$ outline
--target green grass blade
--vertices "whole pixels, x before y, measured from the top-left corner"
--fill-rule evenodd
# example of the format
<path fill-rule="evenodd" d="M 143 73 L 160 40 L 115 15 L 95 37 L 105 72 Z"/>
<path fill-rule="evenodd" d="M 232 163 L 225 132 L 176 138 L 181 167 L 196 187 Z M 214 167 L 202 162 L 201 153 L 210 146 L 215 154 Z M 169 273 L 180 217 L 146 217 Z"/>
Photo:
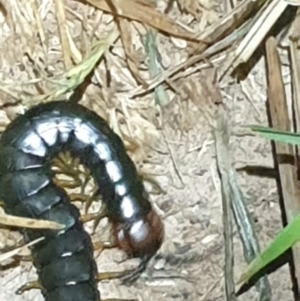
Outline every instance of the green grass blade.
<path fill-rule="evenodd" d="M 92 71 L 95 67 L 97 63 L 100 59 L 105 53 L 114 43 L 119 37 L 119 32 L 116 27 L 106 36 L 105 40 L 97 42 L 86 56 L 81 62 L 64 73 L 54 78 L 46 78 L 46 80 L 54 85 L 54 89 L 47 94 L 43 96 L 42 100 L 52 100 L 60 97 L 71 91 L 74 91 L 77 87 L 83 83 L 86 78 Z"/>
<path fill-rule="evenodd" d="M 266 138 L 279 142 L 292 144 L 295 145 L 299 145 L 300 143 L 300 134 L 298 133 L 294 133 L 286 131 L 282 131 L 274 129 L 268 127 L 258 126 L 250 126 L 251 130 Z"/>
<path fill-rule="evenodd" d="M 281 255 L 287 250 L 295 245 L 300 239 L 300 213 L 283 229 L 279 233 L 277 236 L 261 254 L 254 259 L 248 267 L 247 270 L 243 273 L 238 281 L 239 284 L 242 284 L 246 282 L 257 273 L 264 268 L 270 263 Z M 300 145 L 300 133 L 295 133 L 273 129 L 269 127 L 257 126 L 250 126 L 251 130 L 268 139 L 273 140 L 277 142 L 286 143 L 294 145 Z"/>
<path fill-rule="evenodd" d="M 300 240 L 300 213 L 283 229 L 279 233 L 277 236 L 263 252 L 253 260 L 251 264 L 249 265 L 247 270 L 241 276 L 237 283 L 239 284 L 247 282 L 248 280 L 258 272 L 265 267 L 271 262 L 282 254 Z"/>

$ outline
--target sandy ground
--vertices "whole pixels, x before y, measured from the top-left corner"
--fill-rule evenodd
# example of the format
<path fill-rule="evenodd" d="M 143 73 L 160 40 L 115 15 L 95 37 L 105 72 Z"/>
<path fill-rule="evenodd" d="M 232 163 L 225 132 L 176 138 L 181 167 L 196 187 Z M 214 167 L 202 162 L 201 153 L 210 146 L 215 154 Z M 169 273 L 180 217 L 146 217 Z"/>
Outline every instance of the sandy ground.
<path fill-rule="evenodd" d="M 189 103 L 189 114 L 184 115 L 185 106 L 180 96 L 171 95 L 175 100 L 171 120 L 164 130 L 164 136 L 158 131 L 157 138 L 151 140 L 153 150 L 148 152 L 147 157 L 139 161 L 139 167 L 143 170 L 154 173 L 156 179 L 165 191 L 165 195 L 152 195 L 152 199 L 165 224 L 165 240 L 160 250 L 138 282 L 129 287 L 121 285 L 118 280 L 101 282 L 99 288 L 103 298 L 137 298 L 141 300 L 199 300 L 212 301 L 224 299 L 224 282 L 223 278 L 224 252 L 221 196 L 219 178 L 216 166 L 215 148 L 210 125 L 195 105 Z M 52 5 L 47 1 L 41 1 L 40 11 L 49 41 L 48 55 L 43 54 L 41 47 L 26 42 L 32 33 L 22 34 L 20 19 L 16 24 L 17 36 L 13 36 L 1 19 L 3 33 L 0 38 L 0 64 L 2 80 L 17 81 L 28 79 L 28 69 L 30 65 L 20 50 L 22 48 L 31 52 L 35 58 L 43 58 L 42 64 L 50 64 L 53 72 L 61 67 L 58 58 L 57 45 L 59 41 L 57 37 L 57 26 L 54 19 Z M 242 125 L 254 123 L 267 124 L 265 104 L 266 99 L 264 65 L 262 58 L 251 72 L 246 80 L 239 84 L 222 87 L 223 99 L 230 112 L 229 123 L 234 129 Z M 254 218 L 262 247 L 266 246 L 281 227 L 281 222 L 276 185 L 274 180 L 262 175 L 249 175 L 244 171 L 238 171 L 238 180 Z M 231 141 L 231 149 L 235 167 L 256 166 L 273 167 L 273 162 L 270 153 L 270 143 L 258 137 L 237 136 L 233 134 Z M 15 290 L 22 284 L 29 280 L 35 280 L 35 272 L 30 263 L 23 262 L 20 266 L 0 271 L 0 299 L 14 301 L 29 300 L 33 301 L 44 300 L 38 290 L 27 292 L 20 296 L 15 294 Z M 282 300 L 289 301 L 293 299 L 288 268 L 284 266 L 269 276 L 274 300 Z M 159 37 L 158 41 L 165 65 L 172 64 L 172 59 L 180 61 L 186 54 L 174 46 L 175 44 L 164 37 Z M 126 264 L 117 264 L 122 256 L 118 252 L 106 251 L 97 260 L 100 271 L 122 269 Z M 88 16 L 88 37 L 96 23 L 101 19 L 101 14 L 78 3 L 68 1 L 68 5 L 76 14 Z M 234 241 L 235 253 L 235 273 L 237 279 L 246 267 L 239 238 L 235 231 Z M 99 101 L 98 92 L 103 93 L 97 86 L 89 88 L 82 102 L 96 110 L 97 105 L 90 103 Z M 80 22 L 70 22 L 71 33 L 80 50 L 83 43 L 81 39 L 82 29 Z M 119 62 L 116 56 L 112 71 L 114 88 L 117 88 L 125 75 L 116 75 Z M 12 244 L 13 235 L 1 229 L 1 247 Z M 188 83 L 196 82 L 206 76 L 208 71 L 204 70 L 193 74 L 188 79 Z M 239 298 L 245 300 L 256 300 L 258 296 L 255 287 Z M 119 101 L 127 98 L 122 92 L 110 91 L 114 100 L 114 104 L 121 105 Z M 142 132 L 145 124 L 137 122 L 133 125 Z M 208 101 L 199 95 L 199 104 L 206 106 Z M 131 81 L 123 83 L 123 90 L 131 87 Z M 6 94 L 2 93 L 1 103 L 8 102 Z M 146 96 L 143 105 L 149 104 L 152 96 Z M 25 13 L 22 22 L 26 25 L 29 17 Z M 103 69 L 100 65 L 98 72 L 103 80 Z M 189 19 L 185 14 L 181 21 L 187 23 Z M 172 156 L 163 137 L 167 137 Z M 96 30 L 100 36 L 104 25 Z M 172 157 L 176 163 L 177 174 L 173 163 Z M 153 114 L 150 109 L 143 114 Z M 184 127 L 184 132 L 180 131 L 179 127 Z M 211 19 L 216 15 L 210 14 Z"/>

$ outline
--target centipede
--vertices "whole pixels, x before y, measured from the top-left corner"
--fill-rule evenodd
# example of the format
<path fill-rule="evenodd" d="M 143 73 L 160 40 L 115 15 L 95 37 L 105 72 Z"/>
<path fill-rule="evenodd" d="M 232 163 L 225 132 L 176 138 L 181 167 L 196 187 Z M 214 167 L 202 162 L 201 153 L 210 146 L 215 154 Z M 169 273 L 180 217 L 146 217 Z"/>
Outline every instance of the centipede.
<path fill-rule="evenodd" d="M 42 241 L 30 247 L 33 265 L 36 269 L 41 292 L 46 301 L 76 301 L 81 300 L 100 301 L 101 297 L 98 288 L 99 275 L 94 253 L 94 249 L 91 237 L 85 229 L 79 210 L 70 200 L 67 192 L 54 181 L 54 174 L 50 164 L 61 152 L 69 152 L 73 158 L 78 158 L 83 165 L 88 168 L 97 186 L 97 192 L 105 206 L 105 212 L 112 226 L 112 235 L 116 246 L 124 251 L 130 257 L 138 257 L 145 263 L 157 252 L 163 242 L 164 230 L 162 220 L 154 209 L 148 194 L 133 162 L 130 158 L 120 136 L 113 131 L 105 120 L 93 111 L 80 104 L 64 100 L 39 104 L 30 108 L 23 114 L 18 116 L 7 126 L 0 139 L 0 198 L 5 212 L 15 216 L 47 220 L 63 224 L 64 228 L 59 230 L 47 229 L 19 229 L 26 243 L 44 237 Z"/>

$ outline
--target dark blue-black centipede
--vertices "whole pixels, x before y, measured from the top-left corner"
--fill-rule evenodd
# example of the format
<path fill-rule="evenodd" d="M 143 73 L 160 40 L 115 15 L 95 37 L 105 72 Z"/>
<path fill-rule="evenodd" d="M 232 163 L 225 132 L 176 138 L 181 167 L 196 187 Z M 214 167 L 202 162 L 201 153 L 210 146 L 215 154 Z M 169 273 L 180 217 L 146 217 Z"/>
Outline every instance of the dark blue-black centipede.
<path fill-rule="evenodd" d="M 43 295 L 46 301 L 100 301 L 100 294 L 97 288 L 97 268 L 93 255 L 93 247 L 90 236 L 86 232 L 80 219 L 80 212 L 69 200 L 66 191 L 54 183 L 51 162 L 60 152 L 68 151 L 71 155 L 80 159 L 81 163 L 89 169 L 97 185 L 109 219 L 113 226 L 113 234 L 118 246 L 133 257 L 148 258 L 152 257 L 160 247 L 163 237 L 163 226 L 161 220 L 153 209 L 134 165 L 129 157 L 119 136 L 113 132 L 102 118 L 82 105 L 65 101 L 57 101 L 38 105 L 30 109 L 23 115 L 18 116 L 5 130 L 0 140 L 0 198 L 4 205 L 5 212 L 17 216 L 55 221 L 65 226 L 63 230 L 22 230 L 26 242 L 45 236 L 44 240 L 31 247 L 33 263 L 36 268 Z"/>

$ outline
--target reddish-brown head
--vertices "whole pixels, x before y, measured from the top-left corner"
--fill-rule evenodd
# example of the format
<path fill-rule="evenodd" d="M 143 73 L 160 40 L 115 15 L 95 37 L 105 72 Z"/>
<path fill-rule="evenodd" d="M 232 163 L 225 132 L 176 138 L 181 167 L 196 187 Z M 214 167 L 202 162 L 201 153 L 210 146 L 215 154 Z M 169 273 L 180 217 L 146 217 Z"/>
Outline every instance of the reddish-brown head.
<path fill-rule="evenodd" d="M 127 224 L 115 223 L 113 226 L 113 231 L 114 237 L 120 249 L 126 252 L 129 257 L 149 258 L 153 256 L 157 251 L 160 247 L 162 243 L 164 235 L 164 229 L 163 224 L 160 218 L 154 210 L 152 209 L 146 216 L 133 222 L 129 225 Z"/>

